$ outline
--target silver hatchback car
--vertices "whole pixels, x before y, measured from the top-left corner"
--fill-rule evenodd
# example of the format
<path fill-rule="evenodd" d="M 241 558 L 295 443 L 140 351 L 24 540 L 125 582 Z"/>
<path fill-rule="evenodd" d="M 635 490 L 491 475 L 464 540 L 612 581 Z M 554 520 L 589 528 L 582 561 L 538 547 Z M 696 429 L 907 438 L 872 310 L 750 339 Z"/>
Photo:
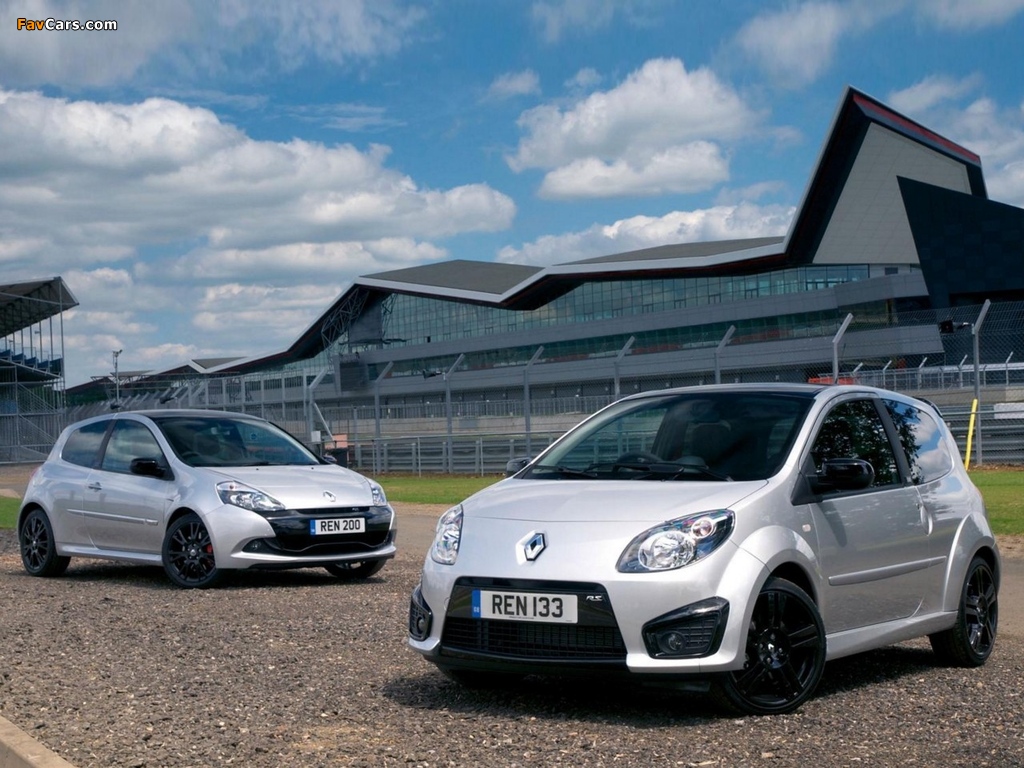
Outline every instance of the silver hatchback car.
<path fill-rule="evenodd" d="M 409 645 L 457 681 L 485 685 L 531 674 L 626 674 L 627 680 L 707 691 L 730 712 L 772 714 L 793 711 L 813 695 L 827 660 L 926 635 L 942 663 L 974 667 L 987 661 L 996 638 L 1000 559 L 982 499 L 958 457 L 957 447 L 939 412 L 929 404 L 897 393 L 857 386 L 733 385 L 661 391 L 626 398 L 594 414 L 508 478 L 468 498 L 442 516 L 409 607 Z"/>
<path fill-rule="evenodd" d="M 65 571 L 72 556 L 161 565 L 173 583 L 185 587 L 212 587 L 228 569 L 322 567 L 341 579 L 366 578 L 378 572 L 396 552 L 396 519 L 378 483 L 316 456 L 287 433 L 264 419 L 233 413 L 191 410 L 160 410 L 109 414 L 75 423 L 62 431 L 49 456 L 29 481 L 19 514 L 18 533 L 24 569 L 34 576 L 57 576 Z"/>

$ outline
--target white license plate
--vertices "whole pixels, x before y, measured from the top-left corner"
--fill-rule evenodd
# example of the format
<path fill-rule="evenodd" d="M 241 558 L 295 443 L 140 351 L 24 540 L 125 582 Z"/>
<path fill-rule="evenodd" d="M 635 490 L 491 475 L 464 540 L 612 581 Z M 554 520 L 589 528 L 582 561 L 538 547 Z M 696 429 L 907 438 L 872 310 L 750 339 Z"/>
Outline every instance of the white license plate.
<path fill-rule="evenodd" d="M 365 528 L 365 519 L 361 517 L 351 517 L 347 518 L 315 519 L 310 520 L 310 534 L 315 536 L 318 535 L 337 535 L 356 534 L 364 532 Z"/>
<path fill-rule="evenodd" d="M 472 594 L 472 614 L 474 618 L 575 624 L 578 620 L 577 595 L 518 592 L 502 592 L 482 590 L 474 590 Z"/>

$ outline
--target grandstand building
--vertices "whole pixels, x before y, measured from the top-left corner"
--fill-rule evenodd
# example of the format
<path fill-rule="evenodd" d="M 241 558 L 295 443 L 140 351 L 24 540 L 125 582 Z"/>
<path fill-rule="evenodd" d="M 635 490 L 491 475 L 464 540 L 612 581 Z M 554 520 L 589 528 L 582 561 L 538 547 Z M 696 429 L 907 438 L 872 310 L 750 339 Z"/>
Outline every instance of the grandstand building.
<path fill-rule="evenodd" d="M 0 462 L 36 461 L 44 458 L 63 425 L 64 389 L 63 312 L 76 306 L 78 302 L 59 276 L 49 279 L 0 285 Z"/>
<path fill-rule="evenodd" d="M 934 366 L 962 365 L 971 347 L 971 329 L 985 301 L 988 327 L 1015 327 L 1008 347 L 1022 349 L 1024 314 L 1024 210 L 988 200 L 980 157 L 851 87 L 844 93 L 788 233 L 783 237 L 677 244 L 542 267 L 459 260 L 360 276 L 286 349 L 268 356 L 191 363 L 178 369 L 137 377 L 135 391 L 178 404 L 241 408 L 302 408 L 309 426 L 352 434 L 367 430 L 367 415 L 379 437 L 382 416 L 446 415 L 470 418 L 536 411 L 538 403 L 588 398 L 586 410 L 637 390 L 715 381 L 802 381 L 857 376 L 885 386 Z M 1003 362 L 1003 345 L 986 352 L 992 362 Z"/>

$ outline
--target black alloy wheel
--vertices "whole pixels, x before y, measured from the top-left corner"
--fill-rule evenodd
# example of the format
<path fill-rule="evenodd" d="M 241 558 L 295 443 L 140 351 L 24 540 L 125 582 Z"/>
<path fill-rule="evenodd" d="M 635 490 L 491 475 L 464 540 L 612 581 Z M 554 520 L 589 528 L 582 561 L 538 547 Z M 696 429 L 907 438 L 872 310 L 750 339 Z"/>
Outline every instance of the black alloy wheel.
<path fill-rule="evenodd" d="M 52 526 L 45 512 L 37 508 L 30 512 L 23 522 L 19 532 L 20 551 L 24 568 L 31 576 L 47 577 L 58 576 L 64 573 L 70 562 L 70 557 L 58 555 Z"/>
<path fill-rule="evenodd" d="M 331 574 L 341 579 L 350 580 L 365 579 L 377 574 L 384 566 L 387 560 L 383 559 L 374 559 L 370 560 L 347 562 L 342 562 L 324 565 L 324 568 Z"/>
<path fill-rule="evenodd" d="M 163 542 L 162 559 L 165 572 L 176 585 L 185 588 L 207 588 L 213 586 L 220 580 L 222 573 L 216 566 L 214 551 L 209 533 L 201 519 L 193 512 L 176 519 L 169 527 Z"/>
<path fill-rule="evenodd" d="M 743 670 L 721 674 L 712 690 L 716 700 L 731 712 L 749 715 L 767 715 L 787 713 L 796 709 L 812 696 L 823 673 L 826 655 L 826 643 L 823 623 L 813 600 L 799 587 L 788 581 L 773 577 L 766 582 L 756 600 L 747 635 Z"/>
<path fill-rule="evenodd" d="M 963 667 L 976 667 L 985 663 L 994 648 L 998 622 L 998 587 L 995 576 L 988 562 L 981 557 L 975 557 L 969 566 L 962 589 L 956 621 L 952 628 L 929 636 L 933 650 L 941 662 L 949 665 Z"/>

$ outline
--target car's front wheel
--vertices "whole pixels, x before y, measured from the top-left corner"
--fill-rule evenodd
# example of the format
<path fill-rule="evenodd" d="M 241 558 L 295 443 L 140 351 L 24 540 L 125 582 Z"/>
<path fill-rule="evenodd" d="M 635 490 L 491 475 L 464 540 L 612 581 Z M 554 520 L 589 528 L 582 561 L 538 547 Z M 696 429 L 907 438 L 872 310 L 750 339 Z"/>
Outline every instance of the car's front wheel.
<path fill-rule="evenodd" d="M 954 666 L 975 667 L 984 664 L 992 651 L 996 638 L 998 614 L 998 592 L 995 576 L 988 562 L 980 557 L 975 557 L 970 564 L 962 587 L 956 622 L 952 628 L 929 636 L 932 647 L 941 662 Z"/>
<path fill-rule="evenodd" d="M 823 672 L 826 655 L 826 642 L 823 622 L 813 601 L 801 588 L 786 580 L 772 577 L 764 584 L 757 598 L 747 633 L 743 669 L 720 675 L 712 689 L 715 699 L 728 710 L 739 714 L 762 715 L 781 714 L 795 710 L 813 695 Z"/>
<path fill-rule="evenodd" d="M 31 576 L 49 577 L 58 576 L 65 572 L 70 562 L 70 558 L 58 554 L 52 526 L 45 512 L 37 508 L 30 512 L 24 520 L 19 531 L 20 551 L 24 568 Z"/>
<path fill-rule="evenodd" d="M 387 560 L 383 559 L 369 560 L 328 564 L 323 567 L 330 573 L 338 578 L 350 580 L 365 579 L 377 574 L 384 566 Z"/>
<path fill-rule="evenodd" d="M 222 573 L 216 566 L 213 546 L 208 530 L 197 514 L 189 513 L 175 520 L 167 529 L 162 548 L 162 560 L 164 569 L 169 579 L 181 588 L 207 588 L 213 586 L 220 580 Z"/>

